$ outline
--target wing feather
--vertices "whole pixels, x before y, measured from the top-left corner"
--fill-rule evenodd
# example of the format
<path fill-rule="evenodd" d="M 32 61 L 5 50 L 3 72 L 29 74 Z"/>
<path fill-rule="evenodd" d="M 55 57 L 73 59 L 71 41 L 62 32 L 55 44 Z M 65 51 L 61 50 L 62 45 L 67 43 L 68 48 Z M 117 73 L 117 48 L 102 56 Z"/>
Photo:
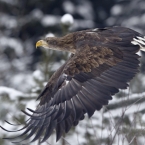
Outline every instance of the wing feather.
<path fill-rule="evenodd" d="M 40 137 L 43 133 L 45 129 L 45 125 L 41 125 L 43 126 L 39 127 L 39 131 L 38 129 L 37 132 L 35 136 L 31 142 L 33 142 L 40 138 Z"/>
<path fill-rule="evenodd" d="M 83 92 L 80 92 L 77 94 L 79 99 L 81 103 L 84 107 L 86 112 L 87 112 L 88 116 L 91 117 L 93 115 L 95 108 L 89 100 L 87 100 L 87 98 L 81 93 Z"/>
<path fill-rule="evenodd" d="M 64 129 L 62 124 L 57 124 L 56 129 L 56 141 L 58 141 L 61 137 L 64 132 Z"/>

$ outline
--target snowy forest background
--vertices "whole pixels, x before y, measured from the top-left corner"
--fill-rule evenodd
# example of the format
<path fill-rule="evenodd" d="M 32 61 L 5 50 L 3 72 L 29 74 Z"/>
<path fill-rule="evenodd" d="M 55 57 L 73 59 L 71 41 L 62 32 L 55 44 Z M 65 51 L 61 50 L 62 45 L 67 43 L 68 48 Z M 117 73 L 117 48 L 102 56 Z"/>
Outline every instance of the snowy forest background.
<path fill-rule="evenodd" d="M 52 74 L 58 67 L 64 63 L 68 56 L 69 55 L 65 53 L 42 49 L 36 49 L 35 46 L 36 41 L 48 35 L 51 36 L 61 36 L 69 32 L 90 28 L 111 26 L 115 25 L 119 25 L 131 28 L 145 35 L 145 0 L 46 0 L 42 1 L 36 0 L 0 0 L 0 125 L 10 130 L 15 130 L 23 126 L 22 125 L 16 126 L 9 125 L 4 121 L 7 120 L 14 124 L 24 124 L 24 121 L 28 118 L 20 110 L 28 108 L 35 109 L 39 101 L 34 101 Z M 120 93 L 113 97 L 108 106 L 106 106 L 100 111 L 95 113 L 93 117 L 89 120 L 87 116 L 85 120 L 80 122 L 78 126 L 74 128 L 59 141 L 55 143 L 55 135 L 52 135 L 48 141 L 42 144 L 45 145 L 124 145 L 145 145 L 145 64 L 145 54 L 141 53 L 142 57 L 141 62 L 141 72 L 134 78 L 130 84 L 130 88 L 126 90 L 121 90 Z M 11 145 L 12 143 L 8 140 L 3 140 L 2 137 L 10 137 L 18 135 L 18 133 L 8 133 L 0 129 L 0 145 Z M 73 18 L 65 16 L 68 12 Z M 38 145 L 41 143 L 37 142 L 32 145 Z"/>

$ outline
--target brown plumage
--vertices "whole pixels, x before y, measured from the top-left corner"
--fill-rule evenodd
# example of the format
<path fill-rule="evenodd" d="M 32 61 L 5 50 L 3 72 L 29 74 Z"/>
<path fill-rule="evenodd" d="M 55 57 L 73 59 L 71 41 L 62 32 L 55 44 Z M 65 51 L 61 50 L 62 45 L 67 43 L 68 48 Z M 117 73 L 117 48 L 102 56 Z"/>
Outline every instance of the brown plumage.
<path fill-rule="evenodd" d="M 26 123 L 25 130 L 21 136 L 27 136 L 23 139 L 25 140 L 29 138 L 33 135 L 35 135 L 32 141 L 34 141 L 41 137 L 42 137 L 41 142 L 43 142 L 48 139 L 54 130 L 56 130 L 56 140 L 58 141 L 63 134 L 68 132 L 72 126 L 76 126 L 80 120 L 84 119 L 84 114 L 88 114 L 90 118 L 96 110 L 100 110 L 103 105 L 107 105 L 108 101 L 112 99 L 112 95 L 116 94 L 119 90 L 127 88 L 128 84 L 127 84 L 135 75 L 138 71 L 139 65 L 139 57 L 136 53 L 140 50 L 145 50 L 145 40 L 144 36 L 135 31 L 127 28 L 121 27 L 107 27 L 109 28 L 97 29 L 93 29 L 75 32 L 60 38 L 53 37 L 51 38 L 46 38 L 37 42 L 36 47 L 40 46 L 56 50 L 67 51 L 72 53 L 71 57 L 67 60 L 65 64 L 60 67 L 52 76 L 44 89 L 38 97 L 40 99 L 40 103 L 35 111 L 29 110 L 34 113 L 31 115 L 25 112 L 23 112 L 30 116 L 30 120 Z"/>

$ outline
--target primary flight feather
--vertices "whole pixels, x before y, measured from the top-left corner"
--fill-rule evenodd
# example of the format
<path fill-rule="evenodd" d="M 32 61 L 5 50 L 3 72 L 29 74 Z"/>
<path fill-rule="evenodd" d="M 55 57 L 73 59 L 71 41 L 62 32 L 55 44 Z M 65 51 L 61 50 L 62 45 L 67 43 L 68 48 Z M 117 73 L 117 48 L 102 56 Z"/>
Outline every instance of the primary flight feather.
<path fill-rule="evenodd" d="M 38 99 L 41 101 L 35 111 L 29 109 L 33 114 L 31 115 L 24 111 L 24 113 L 30 116 L 30 120 L 28 121 L 23 129 L 25 129 L 23 133 L 19 136 L 25 136 L 23 140 L 29 139 L 30 137 L 34 135 L 32 142 L 42 137 L 41 142 L 46 141 L 50 136 L 55 129 L 56 131 L 56 140 L 58 141 L 64 133 L 68 132 L 72 126 L 76 126 L 79 122 L 79 121 L 84 119 L 84 114 L 88 114 L 89 118 L 93 115 L 96 110 L 100 110 L 103 105 L 107 105 L 109 100 L 111 100 L 113 95 L 120 91 L 118 90 L 127 88 L 129 82 L 135 75 L 138 71 L 139 67 L 139 57 L 136 53 L 140 50 L 145 51 L 145 37 L 141 34 L 135 31 L 128 28 L 122 27 L 106 27 L 108 28 L 96 29 L 92 29 L 71 33 L 59 38 L 55 37 L 49 37 L 39 41 L 36 43 L 36 47 L 41 46 L 50 49 L 71 52 L 71 56 L 52 76 L 49 80 L 46 86 L 38 97 Z"/>

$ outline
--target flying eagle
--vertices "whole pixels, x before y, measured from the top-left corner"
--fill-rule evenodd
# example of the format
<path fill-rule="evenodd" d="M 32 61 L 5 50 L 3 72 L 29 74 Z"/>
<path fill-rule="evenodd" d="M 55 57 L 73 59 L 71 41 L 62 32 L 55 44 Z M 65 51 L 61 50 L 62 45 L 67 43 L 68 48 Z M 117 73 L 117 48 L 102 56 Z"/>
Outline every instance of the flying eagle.
<path fill-rule="evenodd" d="M 35 141 L 41 137 L 41 142 L 46 141 L 50 136 L 55 129 L 56 133 L 56 141 L 58 141 L 64 133 L 66 133 L 70 130 L 72 126 L 76 126 L 79 122 L 79 121 L 84 119 L 84 115 L 87 114 L 90 118 L 96 110 L 100 110 L 103 105 L 107 105 L 109 100 L 111 100 L 113 95 L 119 92 L 119 89 L 127 89 L 128 83 L 135 75 L 139 70 L 139 57 L 136 53 L 140 50 L 145 51 L 145 37 L 141 34 L 135 31 L 128 28 L 115 26 L 115 27 L 98 28 L 74 32 L 59 38 L 55 37 L 48 37 L 44 39 L 37 42 L 35 47 L 39 47 L 41 46 L 46 48 L 51 49 L 70 52 L 71 54 L 70 58 L 54 73 L 43 90 L 37 98 L 41 101 L 35 111 L 30 109 L 29 110 L 34 114 L 30 114 L 24 111 L 22 111 L 30 117 L 29 121 L 27 121 L 25 126 L 19 130 L 24 130 L 22 134 L 18 137 L 24 137 L 23 141 L 28 139 L 32 136 L 34 136 L 31 142 Z"/>

